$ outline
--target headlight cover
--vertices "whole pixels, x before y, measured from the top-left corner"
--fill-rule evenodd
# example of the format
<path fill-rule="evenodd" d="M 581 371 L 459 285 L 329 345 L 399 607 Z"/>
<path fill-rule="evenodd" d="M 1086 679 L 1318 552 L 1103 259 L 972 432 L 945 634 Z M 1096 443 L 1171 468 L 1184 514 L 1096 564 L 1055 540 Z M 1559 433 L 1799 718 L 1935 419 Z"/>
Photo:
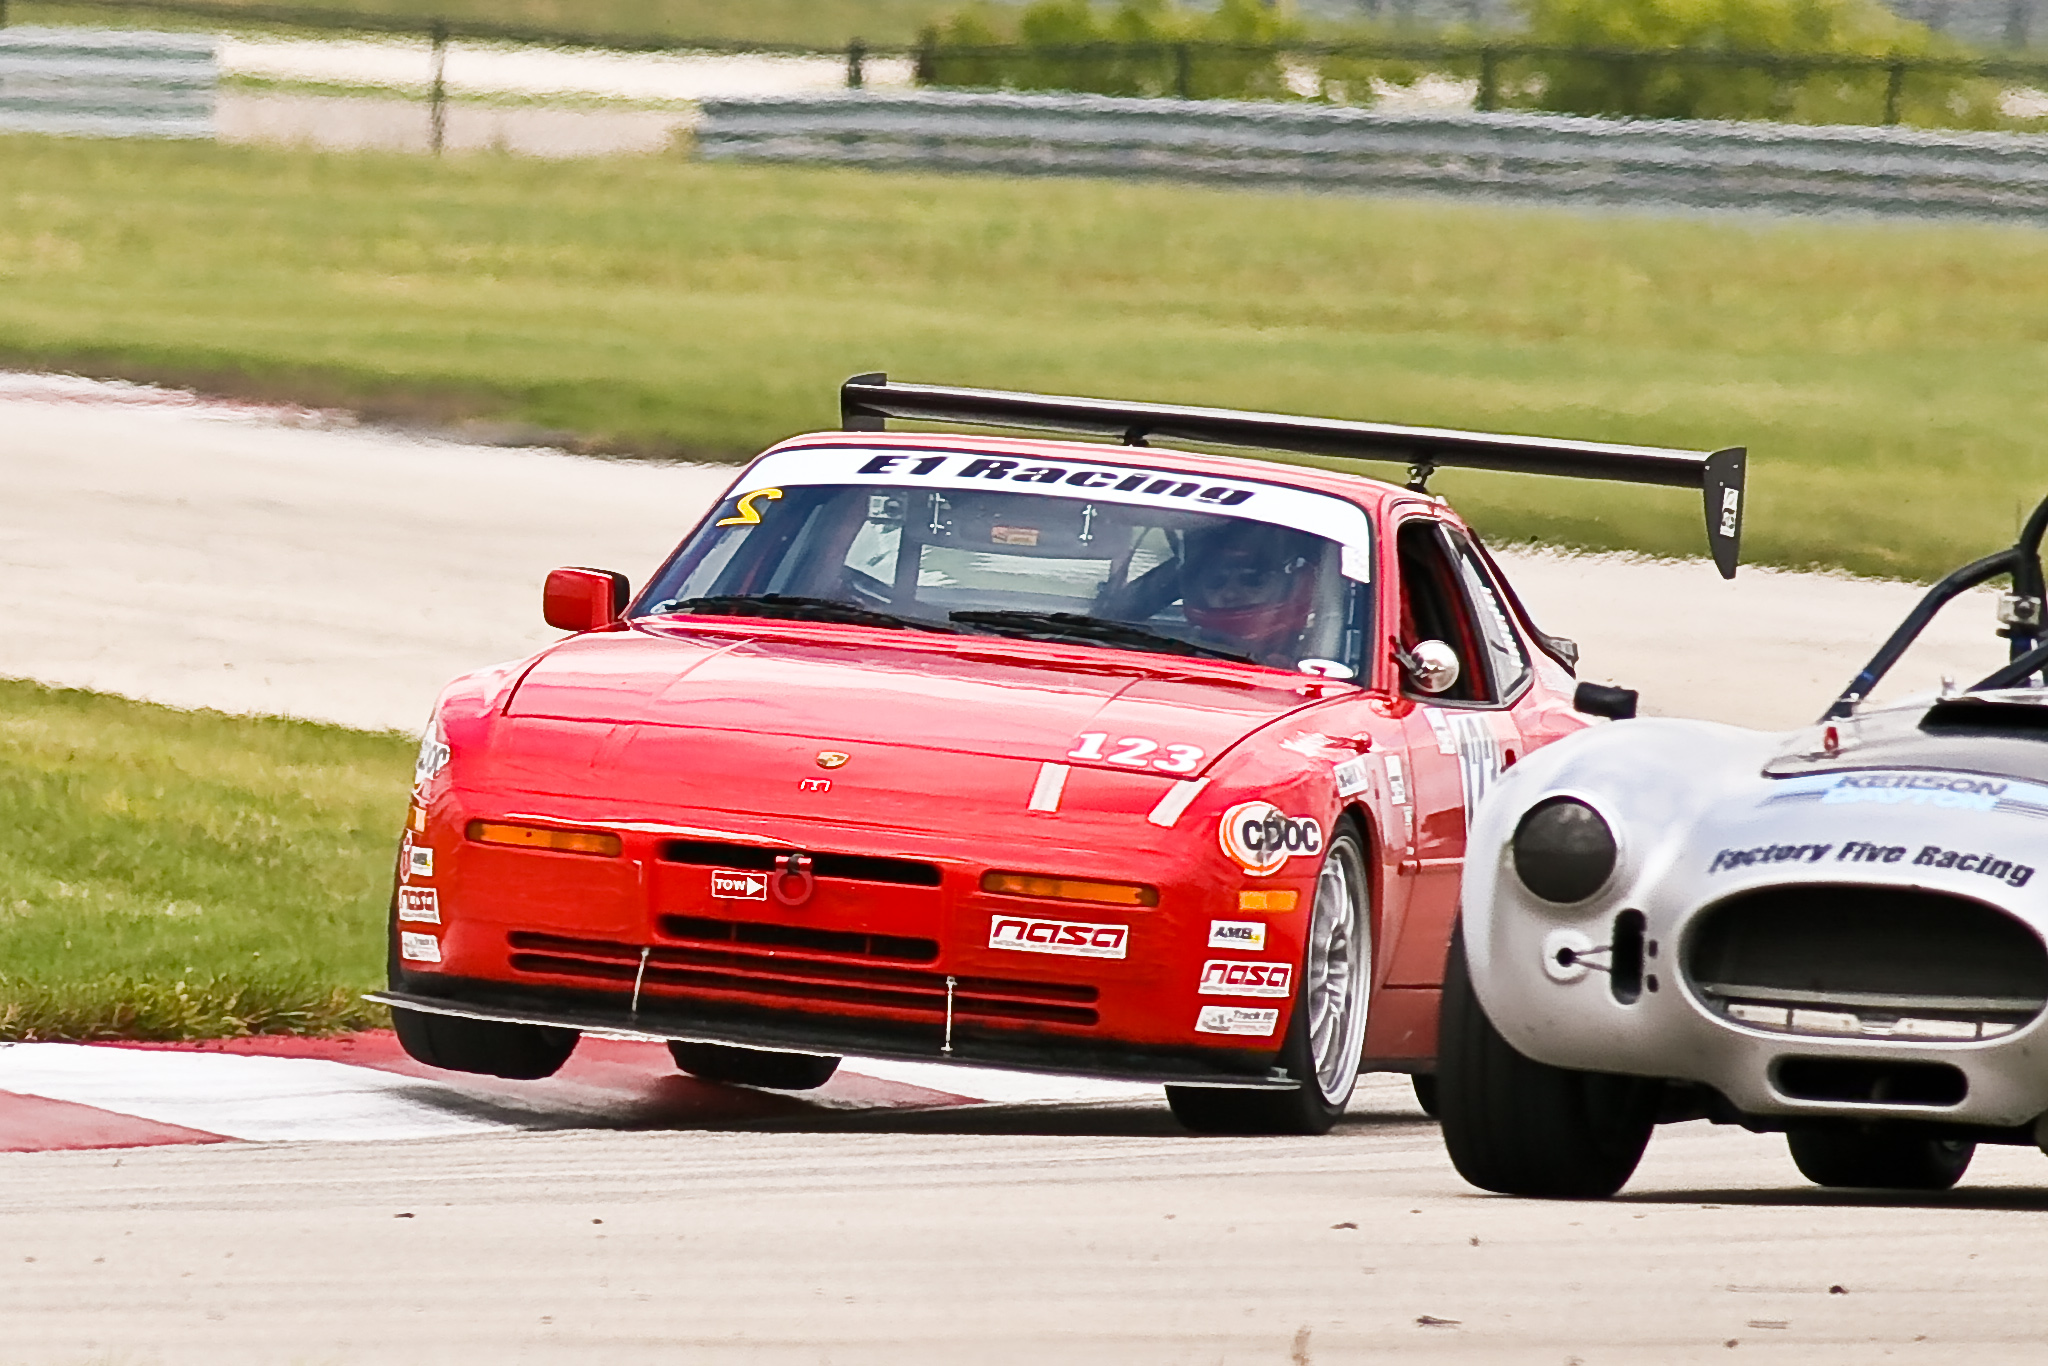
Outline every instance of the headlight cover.
<path fill-rule="evenodd" d="M 451 757 L 451 751 L 437 716 L 430 724 L 422 740 L 415 767 L 415 789 L 423 787 L 447 766 Z"/>
<path fill-rule="evenodd" d="M 1515 872 L 1528 890 L 1547 901 L 1562 905 L 1581 902 L 1597 893 L 1613 874 L 1618 855 L 1613 832 L 1603 817 L 1588 804 L 1570 797 L 1551 797 L 1536 804 L 1521 818 L 1511 842 Z"/>

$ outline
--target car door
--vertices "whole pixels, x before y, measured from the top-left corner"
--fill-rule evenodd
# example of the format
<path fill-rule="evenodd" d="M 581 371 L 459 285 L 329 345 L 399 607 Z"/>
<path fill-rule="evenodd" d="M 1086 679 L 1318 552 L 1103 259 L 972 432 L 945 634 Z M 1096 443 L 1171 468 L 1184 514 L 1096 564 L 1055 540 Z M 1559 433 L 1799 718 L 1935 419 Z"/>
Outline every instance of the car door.
<path fill-rule="evenodd" d="M 1459 658 L 1459 676 L 1450 687 L 1435 695 L 1420 692 L 1405 677 L 1399 681 L 1403 697 L 1413 705 L 1403 720 L 1408 748 L 1414 835 L 1401 871 L 1412 880 L 1404 923 L 1384 980 L 1387 986 L 1439 986 L 1458 898 L 1470 814 L 1495 776 L 1514 760 L 1523 745 L 1511 705 L 1530 688 L 1530 665 L 1524 648 L 1470 541 L 1433 515 L 1410 516 L 1396 527 L 1397 597 L 1388 618 L 1397 648 L 1407 652 L 1426 638 L 1444 641 Z"/>

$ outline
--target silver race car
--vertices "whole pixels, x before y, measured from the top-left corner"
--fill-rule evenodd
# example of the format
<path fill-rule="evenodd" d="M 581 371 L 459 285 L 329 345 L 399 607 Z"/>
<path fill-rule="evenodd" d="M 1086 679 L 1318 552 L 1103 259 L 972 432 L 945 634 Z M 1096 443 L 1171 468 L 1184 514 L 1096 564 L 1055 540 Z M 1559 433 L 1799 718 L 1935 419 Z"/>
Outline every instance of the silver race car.
<path fill-rule="evenodd" d="M 1780 736 L 1698 721 L 1631 719 L 1590 730 L 1533 753 L 1499 779 L 1474 817 L 1457 934 L 1443 992 L 1436 1099 L 1451 1160 L 1472 1184 L 1520 1196 L 1607 1197 L 1631 1176 L 1655 1123 L 1701 1118 L 1786 1134 L 1798 1170 L 1819 1185 L 1934 1190 L 1953 1186 L 1982 1142 L 2041 1145 L 2048 1134 L 2048 701 L 2040 545 L 2048 514 L 2044 501 L 2014 546 L 1964 567 L 1935 585 L 1818 724 Z M 1861 703 L 1938 610 L 1963 591 L 2003 575 L 2012 580 L 1999 612 L 2012 660 L 1970 688 L 1874 709 Z"/>

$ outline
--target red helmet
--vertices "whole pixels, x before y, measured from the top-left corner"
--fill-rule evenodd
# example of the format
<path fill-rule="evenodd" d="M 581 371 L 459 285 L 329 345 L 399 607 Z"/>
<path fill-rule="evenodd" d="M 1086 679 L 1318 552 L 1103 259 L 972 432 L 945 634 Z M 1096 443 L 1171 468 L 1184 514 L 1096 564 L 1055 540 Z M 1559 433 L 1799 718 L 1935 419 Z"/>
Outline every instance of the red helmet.
<path fill-rule="evenodd" d="M 1299 534 L 1272 527 L 1233 528 L 1219 535 L 1188 541 L 1188 565 L 1182 576 L 1183 608 L 1186 619 L 1204 632 L 1238 642 L 1252 654 L 1267 654 L 1286 644 L 1302 631 L 1308 620 L 1314 584 L 1313 557 L 1298 551 Z"/>

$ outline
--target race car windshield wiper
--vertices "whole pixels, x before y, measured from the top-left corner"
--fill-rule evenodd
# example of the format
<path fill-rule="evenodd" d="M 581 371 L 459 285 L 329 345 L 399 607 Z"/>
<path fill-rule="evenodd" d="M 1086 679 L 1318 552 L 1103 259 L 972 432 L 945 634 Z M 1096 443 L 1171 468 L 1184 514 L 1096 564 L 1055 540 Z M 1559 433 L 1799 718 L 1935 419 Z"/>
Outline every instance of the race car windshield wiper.
<path fill-rule="evenodd" d="M 719 616 L 754 617 L 814 621 L 952 633 L 948 625 L 902 617 L 827 598 L 772 593 L 756 595 L 714 595 L 661 603 L 658 612 Z"/>
<path fill-rule="evenodd" d="M 1117 645 L 1172 654 L 1207 657 L 1242 663 L 1257 663 L 1247 656 L 1181 640 L 1128 623 L 1075 613 L 1014 610 L 960 610 L 948 614 L 951 621 L 997 633 L 1044 640 L 1070 640 L 1096 644 Z"/>

